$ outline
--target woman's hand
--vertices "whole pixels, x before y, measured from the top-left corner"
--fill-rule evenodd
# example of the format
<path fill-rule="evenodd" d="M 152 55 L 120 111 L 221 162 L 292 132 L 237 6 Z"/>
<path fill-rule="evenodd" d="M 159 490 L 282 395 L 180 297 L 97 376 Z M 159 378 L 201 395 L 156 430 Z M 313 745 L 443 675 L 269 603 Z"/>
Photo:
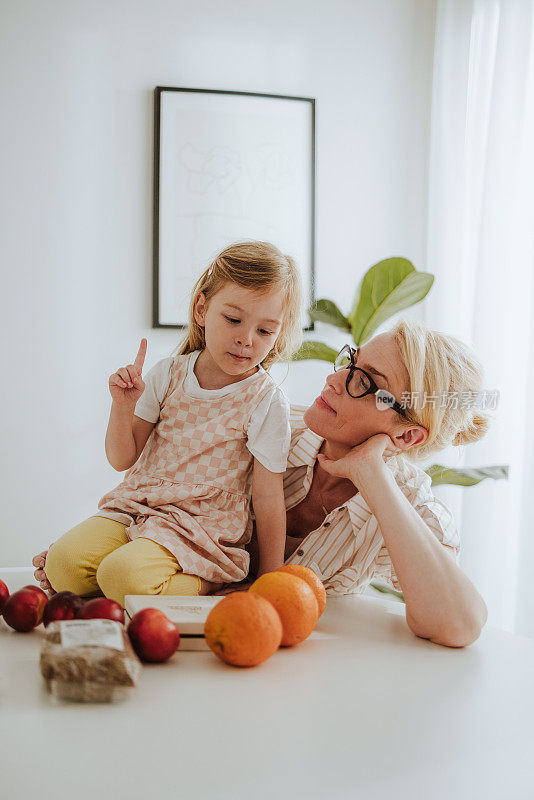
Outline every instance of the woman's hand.
<path fill-rule="evenodd" d="M 120 406 L 134 407 L 145 390 L 145 385 L 142 379 L 142 370 L 146 354 L 147 346 L 147 340 L 143 337 L 136 357 L 134 363 L 119 369 L 109 377 L 109 387 L 113 402 Z"/>
<path fill-rule="evenodd" d="M 318 455 L 320 466 L 328 473 L 337 477 L 346 478 L 355 482 L 355 478 L 364 471 L 374 471 L 384 465 L 385 460 L 403 451 L 397 447 L 388 434 L 380 433 L 373 436 L 353 448 L 341 459 L 333 460 L 320 453 Z"/>
<path fill-rule="evenodd" d="M 34 572 L 34 576 L 40 585 L 41 589 L 50 596 L 56 593 L 47 578 L 44 570 L 48 551 L 43 551 L 32 559 L 32 565 L 38 568 Z"/>

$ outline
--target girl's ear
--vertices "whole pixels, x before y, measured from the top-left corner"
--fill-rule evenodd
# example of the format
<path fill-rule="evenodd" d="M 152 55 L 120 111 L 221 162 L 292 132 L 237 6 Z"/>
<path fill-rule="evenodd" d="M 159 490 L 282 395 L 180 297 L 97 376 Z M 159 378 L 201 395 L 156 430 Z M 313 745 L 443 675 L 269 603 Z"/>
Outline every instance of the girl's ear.
<path fill-rule="evenodd" d="M 207 303 L 206 298 L 203 292 L 200 292 L 197 297 L 195 302 L 194 309 L 194 316 L 196 321 L 201 327 L 205 327 L 205 318 L 207 307 Z"/>

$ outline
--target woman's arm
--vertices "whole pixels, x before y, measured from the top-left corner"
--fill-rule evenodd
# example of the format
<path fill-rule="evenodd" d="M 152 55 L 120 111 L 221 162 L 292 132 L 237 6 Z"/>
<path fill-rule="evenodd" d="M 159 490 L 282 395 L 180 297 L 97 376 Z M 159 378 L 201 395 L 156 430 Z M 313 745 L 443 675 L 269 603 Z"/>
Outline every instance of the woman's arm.
<path fill-rule="evenodd" d="M 487 618 L 486 605 L 474 586 L 433 534 L 399 488 L 392 474 L 385 468 L 372 475 L 363 473 L 359 475 L 359 488 L 377 520 L 403 593 L 406 605 L 406 621 L 415 634 L 441 644 L 452 646 L 464 646 L 476 641 Z"/>
<path fill-rule="evenodd" d="M 401 491 L 383 459 L 384 450 L 392 441 L 384 434 L 378 434 L 350 452 L 344 459 L 333 462 L 321 456 L 321 464 L 329 472 L 349 477 L 358 488 L 377 520 L 405 599 L 407 624 L 415 634 L 439 644 L 455 647 L 465 646 L 476 640 L 487 619 L 487 608 L 478 591 L 439 542 Z"/>
<path fill-rule="evenodd" d="M 283 565 L 284 559 L 286 524 L 286 513 L 283 490 L 283 473 L 274 473 L 270 471 L 254 458 L 252 485 L 252 501 L 256 522 L 256 527 L 259 551 L 259 564 L 258 577 L 263 574 L 274 570 Z"/>

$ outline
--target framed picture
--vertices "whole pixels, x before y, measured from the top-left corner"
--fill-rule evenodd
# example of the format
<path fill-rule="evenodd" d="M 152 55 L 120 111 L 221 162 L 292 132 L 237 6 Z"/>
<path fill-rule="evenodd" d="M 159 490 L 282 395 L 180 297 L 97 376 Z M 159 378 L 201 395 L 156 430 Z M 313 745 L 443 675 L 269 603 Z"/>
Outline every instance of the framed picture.
<path fill-rule="evenodd" d="M 155 91 L 154 220 L 154 269 L 153 328 L 182 328 L 187 324 L 190 294 L 196 280 L 217 254 L 231 243 L 246 240 L 269 241 L 294 258 L 301 271 L 304 298 L 303 327 L 307 330 L 314 328 L 307 311 L 314 299 L 315 181 L 315 99 L 229 91 L 158 87 Z"/>

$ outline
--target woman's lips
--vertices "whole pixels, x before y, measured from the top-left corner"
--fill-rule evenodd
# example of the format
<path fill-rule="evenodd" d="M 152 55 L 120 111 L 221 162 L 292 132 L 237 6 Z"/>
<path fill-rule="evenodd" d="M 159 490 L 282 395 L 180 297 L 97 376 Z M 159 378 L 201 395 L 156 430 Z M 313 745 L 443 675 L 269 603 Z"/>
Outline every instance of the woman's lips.
<path fill-rule="evenodd" d="M 247 356 L 240 356 L 229 352 L 228 354 L 237 361 L 240 362 L 245 361 L 243 360 L 247 360 L 250 358 Z"/>
<path fill-rule="evenodd" d="M 323 399 L 322 395 L 320 395 L 320 396 L 316 398 L 315 403 L 316 404 L 321 408 L 323 408 L 328 411 L 332 413 L 336 413 L 328 403 Z"/>

